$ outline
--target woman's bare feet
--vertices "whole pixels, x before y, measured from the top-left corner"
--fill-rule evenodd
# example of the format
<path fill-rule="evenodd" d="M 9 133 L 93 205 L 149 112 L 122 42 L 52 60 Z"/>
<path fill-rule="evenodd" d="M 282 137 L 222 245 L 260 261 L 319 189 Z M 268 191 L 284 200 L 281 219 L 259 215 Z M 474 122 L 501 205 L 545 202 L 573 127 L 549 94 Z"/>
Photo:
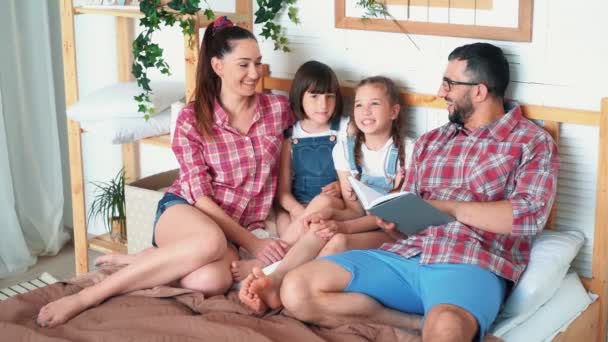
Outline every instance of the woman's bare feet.
<path fill-rule="evenodd" d="M 54 327 L 62 324 L 79 314 L 88 308 L 96 304 L 87 300 L 81 293 L 78 293 L 73 295 L 67 296 L 54 301 L 46 305 L 40 310 L 36 319 L 36 323 L 40 326 L 45 327 Z"/>
<path fill-rule="evenodd" d="M 231 263 L 231 271 L 233 279 L 236 283 L 241 281 L 251 274 L 253 268 L 260 268 L 264 266 L 264 265 L 260 260 L 256 259 L 251 259 L 247 260 L 238 260 Z"/>
<path fill-rule="evenodd" d="M 99 257 L 94 260 L 94 265 L 99 266 L 121 266 L 131 264 L 137 255 L 126 254 L 116 253 L 109 253 Z"/>
<path fill-rule="evenodd" d="M 247 306 L 257 313 L 264 313 L 268 308 L 275 309 L 282 307 L 282 303 L 280 299 L 280 280 L 271 275 L 269 276 L 265 275 L 261 269 L 256 267 L 257 268 L 253 268 L 252 272 L 245 280 L 239 292 L 239 299 Z"/>

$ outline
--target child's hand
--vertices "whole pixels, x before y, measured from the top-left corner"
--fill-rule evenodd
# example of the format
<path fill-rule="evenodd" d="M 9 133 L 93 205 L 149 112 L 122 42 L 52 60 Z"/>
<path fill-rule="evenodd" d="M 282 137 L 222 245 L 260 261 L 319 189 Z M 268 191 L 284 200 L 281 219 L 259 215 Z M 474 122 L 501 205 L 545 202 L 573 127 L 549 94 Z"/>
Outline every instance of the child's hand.
<path fill-rule="evenodd" d="M 310 229 L 312 223 L 313 224 L 318 224 L 322 221 L 325 220 L 329 220 L 333 217 L 334 211 L 330 208 L 324 208 L 316 212 L 312 213 L 307 216 L 302 218 L 302 224 L 308 229 Z"/>
<path fill-rule="evenodd" d="M 266 265 L 269 265 L 277 261 L 282 260 L 286 253 L 287 248 L 289 247 L 287 243 L 281 240 L 266 239 L 262 239 L 256 238 L 254 244 L 247 248 L 250 253 L 257 259 L 261 261 Z"/>
<path fill-rule="evenodd" d="M 315 233 L 316 235 L 325 240 L 328 241 L 336 234 L 340 233 L 344 233 L 343 223 L 338 221 L 332 220 L 322 220 L 317 224 L 310 227 Z"/>
<path fill-rule="evenodd" d="M 323 194 L 334 197 L 339 198 L 341 197 L 340 183 L 337 181 L 333 181 L 335 182 L 330 183 L 325 186 L 321 188 Z"/>
<path fill-rule="evenodd" d="M 396 227 L 395 223 L 389 222 L 387 222 L 378 217 L 376 217 L 376 223 L 384 232 L 396 241 L 396 240 L 407 239 L 407 235 L 404 234 L 397 230 Z"/>
<path fill-rule="evenodd" d="M 350 184 L 346 184 L 345 187 L 346 192 L 343 196 L 343 197 L 345 200 L 356 201 L 357 199 L 357 197 Z"/>

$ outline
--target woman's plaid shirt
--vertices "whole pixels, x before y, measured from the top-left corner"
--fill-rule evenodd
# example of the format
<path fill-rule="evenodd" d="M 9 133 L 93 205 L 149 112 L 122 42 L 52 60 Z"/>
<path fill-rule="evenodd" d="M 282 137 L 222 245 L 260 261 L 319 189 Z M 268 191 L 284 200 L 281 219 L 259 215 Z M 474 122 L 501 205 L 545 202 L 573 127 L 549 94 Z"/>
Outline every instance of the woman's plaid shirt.
<path fill-rule="evenodd" d="M 216 100 L 214 111 L 214 122 L 212 126 L 210 138 L 204 139 L 197 130 L 195 114 L 192 105 L 184 107 L 177 120 L 172 148 L 180 166 L 180 177 L 167 191 L 182 197 L 192 204 L 204 196 L 210 197 L 230 216 L 241 225 L 250 230 L 264 227 L 264 222 L 268 215 L 276 190 L 279 166 L 279 157 L 284 130 L 294 123 L 287 98 L 279 95 L 265 94 L 257 94 L 257 105 L 252 126 L 247 134 L 243 135 L 230 126 L 228 114 Z"/>
<path fill-rule="evenodd" d="M 479 265 L 502 277 L 516 282 L 528 263 L 533 236 L 542 230 L 546 222 L 556 194 L 558 163 L 557 145 L 547 132 L 522 116 L 521 107 L 511 104 L 512 108 L 503 117 L 489 125 L 468 133 L 455 124 L 450 123 L 421 136 L 415 144 L 414 153 L 403 190 L 419 194 L 423 199 L 485 202 L 509 200 L 513 208 L 512 233 L 508 235 L 496 234 L 455 222 L 441 226 L 433 226 L 404 240 L 384 244 L 381 248 L 408 257 L 420 254 L 420 263 L 463 263 Z"/>

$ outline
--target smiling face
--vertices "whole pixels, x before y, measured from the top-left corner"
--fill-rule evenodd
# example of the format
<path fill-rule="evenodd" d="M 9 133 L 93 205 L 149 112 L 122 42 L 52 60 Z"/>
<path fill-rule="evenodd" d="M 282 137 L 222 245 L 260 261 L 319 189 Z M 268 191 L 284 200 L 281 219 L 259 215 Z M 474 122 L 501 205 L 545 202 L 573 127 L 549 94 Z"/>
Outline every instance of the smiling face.
<path fill-rule="evenodd" d="M 318 125 L 322 125 L 329 122 L 336 108 L 336 93 L 312 93 L 308 91 L 305 91 L 302 97 L 302 105 L 306 118 Z"/>
<path fill-rule="evenodd" d="M 399 104 L 392 104 L 384 86 L 377 84 L 366 84 L 357 88 L 354 103 L 354 118 L 356 126 L 365 134 L 378 135 L 390 134 L 392 122 L 396 119 L 400 109 Z"/>
<path fill-rule="evenodd" d="M 212 58 L 211 64 L 215 72 L 220 78 L 222 82 L 222 93 L 227 92 L 235 95 L 246 96 L 250 96 L 254 95 L 257 82 L 262 74 L 261 56 L 258 44 L 255 40 L 251 39 L 232 40 L 233 47 L 232 51 L 220 59 L 215 57 Z"/>
<path fill-rule="evenodd" d="M 474 107 L 471 98 L 471 89 L 477 85 L 457 84 L 450 85 L 444 80 L 438 91 L 438 96 L 444 99 L 447 103 L 450 122 L 462 125 L 471 117 L 474 111 Z M 466 74 L 467 60 L 453 60 L 448 63 L 444 77 L 452 81 L 463 82 L 472 82 L 471 77 Z"/>

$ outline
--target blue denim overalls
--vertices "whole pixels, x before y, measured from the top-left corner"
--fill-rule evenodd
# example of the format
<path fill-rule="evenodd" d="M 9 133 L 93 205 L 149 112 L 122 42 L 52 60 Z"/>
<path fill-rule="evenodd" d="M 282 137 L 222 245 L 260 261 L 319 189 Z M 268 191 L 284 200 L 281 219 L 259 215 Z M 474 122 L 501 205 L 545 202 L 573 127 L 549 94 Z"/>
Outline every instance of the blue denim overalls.
<path fill-rule="evenodd" d="M 337 174 L 334 165 L 332 155 L 332 151 L 337 139 L 337 133 L 340 123 L 340 117 L 336 117 L 331 123 L 330 130 L 330 135 L 317 137 L 295 138 L 291 138 L 292 164 L 292 192 L 297 201 L 301 203 L 308 203 L 317 195 L 321 193 L 321 188 L 326 185 L 337 180 Z"/>
<path fill-rule="evenodd" d="M 392 190 L 393 190 L 395 177 L 396 177 L 398 160 L 398 150 L 393 143 L 390 148 L 386 157 L 385 156 L 384 170 L 385 176 L 370 176 L 362 173 L 360 167 L 356 164 L 355 157 L 355 146 L 356 136 L 349 136 L 347 142 L 348 160 L 352 175 L 355 176 L 361 174 L 360 181 L 366 184 L 379 193 L 386 194 Z"/>

